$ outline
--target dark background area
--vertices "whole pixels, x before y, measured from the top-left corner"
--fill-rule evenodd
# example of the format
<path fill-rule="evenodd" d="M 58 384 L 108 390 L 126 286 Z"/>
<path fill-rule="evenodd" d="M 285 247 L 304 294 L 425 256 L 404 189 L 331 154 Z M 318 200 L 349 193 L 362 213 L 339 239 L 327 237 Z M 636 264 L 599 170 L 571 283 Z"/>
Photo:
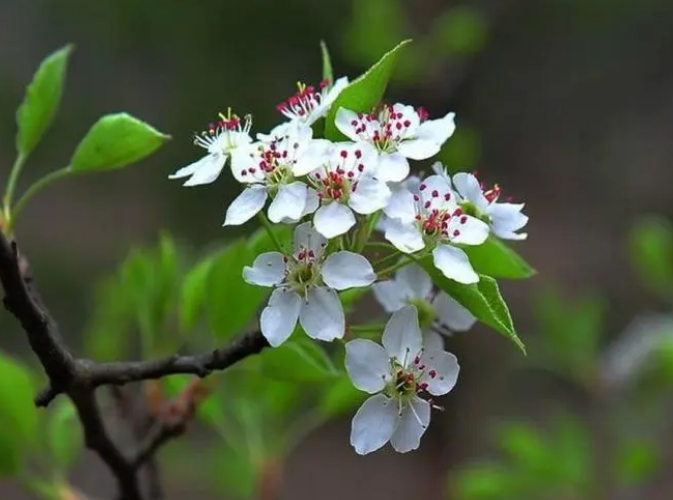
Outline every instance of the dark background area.
<path fill-rule="evenodd" d="M 72 345 L 77 345 L 91 299 L 92 284 L 137 245 L 153 243 L 163 228 L 197 248 L 248 230 L 222 229 L 225 209 L 238 188 L 231 179 L 188 190 L 166 176 L 201 155 L 190 137 L 230 105 L 240 114 L 253 113 L 257 132 L 280 122 L 274 106 L 292 93 L 297 79 L 312 82 L 320 80 L 320 38 L 330 46 L 336 73 L 353 78 L 401 39 L 411 37 L 423 49 L 409 54 L 388 95 L 425 107 L 435 116 L 453 109 L 457 114 L 456 168 L 478 169 L 488 182 L 498 182 L 508 194 L 527 203 L 529 240 L 516 248 L 540 273 L 533 280 L 503 284 L 523 341 L 534 337 L 530 298 L 547 283 L 557 283 L 570 295 L 593 289 L 606 289 L 609 302 L 608 325 L 616 334 L 636 312 L 663 307 L 634 283 L 624 250 L 627 231 L 639 215 L 653 212 L 673 216 L 670 192 L 673 175 L 673 3 L 667 0 L 503 0 L 460 2 L 433 0 L 287 0 L 281 1 L 185 0 L 0 0 L 0 178 L 6 178 L 14 156 L 14 112 L 36 66 L 44 56 L 69 41 L 78 45 L 70 64 L 65 94 L 57 121 L 26 167 L 20 186 L 64 164 L 78 140 L 101 113 L 124 110 L 142 118 L 175 138 L 156 155 L 136 167 L 108 174 L 72 179 L 52 186 L 33 201 L 23 215 L 16 232 L 37 276 L 45 299 Z M 575 398 L 549 379 L 502 376 L 517 354 L 508 342 L 481 327 L 452 341 L 463 368 L 457 389 L 445 400 L 446 411 L 424 439 L 420 452 L 401 456 L 388 451 L 358 458 L 349 447 L 347 420 L 318 431 L 298 449 L 288 465 L 280 498 L 441 498 L 447 469 L 480 452 L 484 444 L 486 423 L 522 410 L 533 417 L 544 415 L 546 402 Z M 93 457 L 81 464 L 72 483 L 93 492 L 113 482 Z M 208 487 L 172 473 L 169 483 L 170 498 L 208 498 Z M 17 325 L 4 313 L 0 319 L 3 348 L 25 354 L 26 346 Z M 0 486 L 1 498 L 31 498 L 10 484 Z M 463 29 L 449 22 L 445 31 L 437 24 L 449 11 L 461 16 Z M 198 463 L 200 457 L 172 457 L 172 462 Z M 671 479 L 661 481 L 661 499 L 673 485 Z M 445 40 L 432 34 L 449 33 Z"/>

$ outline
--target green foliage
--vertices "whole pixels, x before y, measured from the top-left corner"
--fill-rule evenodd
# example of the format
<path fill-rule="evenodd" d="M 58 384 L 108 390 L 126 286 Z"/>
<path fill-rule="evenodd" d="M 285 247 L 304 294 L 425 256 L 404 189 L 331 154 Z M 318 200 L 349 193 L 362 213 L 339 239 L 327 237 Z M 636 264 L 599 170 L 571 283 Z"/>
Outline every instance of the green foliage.
<path fill-rule="evenodd" d="M 261 355 L 262 365 L 262 373 L 277 380 L 297 382 L 319 382 L 337 376 L 337 372 L 325 350 L 317 342 L 305 337 L 299 326 L 293 334 L 293 338 L 278 347 L 263 351 Z"/>
<path fill-rule="evenodd" d="M 497 282 L 489 276 L 481 275 L 478 283 L 469 285 L 462 284 L 447 278 L 435 267 L 431 257 L 427 257 L 418 262 L 431 277 L 435 285 L 447 293 L 472 313 L 475 317 L 509 338 L 525 353 L 525 347 L 517 334 L 508 308 L 500 293 Z"/>
<path fill-rule="evenodd" d="M 149 125 L 125 113 L 120 113 L 103 116 L 95 123 L 77 147 L 71 160 L 69 169 L 74 172 L 111 170 L 121 168 L 141 160 L 155 151 L 171 137 L 161 133 Z"/>
<path fill-rule="evenodd" d="M 29 371 L 21 364 L 8 356 L 0 352 L 0 478 L 17 474 L 21 471 L 25 456 L 35 441 L 38 424 L 38 415 L 33 402 L 33 396 L 35 391 Z"/>
<path fill-rule="evenodd" d="M 242 271 L 244 267 L 252 264 L 256 256 L 249 244 L 242 240 L 238 240 L 226 248 L 215 257 L 207 277 L 206 288 L 206 308 L 210 327 L 213 334 L 220 340 L 228 338 L 239 332 L 251 322 L 270 290 L 269 288 L 253 286 L 245 282 L 242 276 Z"/>
<path fill-rule="evenodd" d="M 51 54 L 42 62 L 27 89 L 26 96 L 17 113 L 18 133 L 16 139 L 16 146 L 19 155 L 25 158 L 30 154 L 52 122 L 61 100 L 68 59 L 73 47 L 68 45 Z"/>
<path fill-rule="evenodd" d="M 462 124 L 444 144 L 436 157 L 442 164 L 447 166 L 448 170 L 452 173 L 463 170 L 468 170 L 479 163 L 481 152 L 481 142 L 479 132 Z"/>
<path fill-rule="evenodd" d="M 470 6 L 459 6 L 444 11 L 434 21 L 431 33 L 431 39 L 445 54 L 472 55 L 483 49 L 488 37 L 488 28 L 482 12 L 477 8 Z"/>
<path fill-rule="evenodd" d="M 215 480 L 215 485 L 237 498 L 244 499 L 253 498 L 259 479 L 259 469 L 250 457 L 243 453 L 225 446 L 220 446 L 215 453 L 212 454 L 212 459 L 208 462 L 208 466 L 211 471 L 210 476 Z"/>
<path fill-rule="evenodd" d="M 641 220 L 633 227 L 629 236 L 628 245 L 633 266 L 644 286 L 667 301 L 671 301 L 673 297 L 673 229 L 669 221 L 662 217 L 650 216 Z"/>
<path fill-rule="evenodd" d="M 210 273 L 215 261 L 215 255 L 210 255 L 197 263 L 188 273 L 183 281 L 181 289 L 180 308 L 180 325 L 183 330 L 190 330 L 195 326 L 204 308 L 204 304 L 206 299 L 206 288 L 207 278 Z"/>
<path fill-rule="evenodd" d="M 474 246 L 464 246 L 462 249 L 468 256 L 472 265 L 477 272 L 496 278 L 519 279 L 529 278 L 535 275 L 535 271 L 513 250 L 495 236 L 490 236 L 482 245 Z"/>
<path fill-rule="evenodd" d="M 514 500 L 513 497 L 507 496 L 506 492 L 514 490 L 517 478 L 513 477 L 507 469 L 497 464 L 484 463 L 466 468 L 456 477 L 450 479 L 449 486 L 459 500 Z"/>
<path fill-rule="evenodd" d="M 322 40 L 320 43 L 322 59 L 322 79 L 328 81 L 333 82 L 333 71 L 330 54 L 327 47 L 326 43 Z"/>
<path fill-rule="evenodd" d="M 75 408 L 69 399 L 65 398 L 60 398 L 54 403 L 54 407 L 49 410 L 47 430 L 47 438 L 51 457 L 53 465 L 61 472 L 66 472 L 74 463 L 83 447 L 83 439 L 81 427 Z"/>
<path fill-rule="evenodd" d="M 319 411 L 327 418 L 333 418 L 352 411 L 362 404 L 369 395 L 356 389 L 349 377 L 346 373 L 341 373 L 334 382 L 330 381 L 328 388 L 325 391 L 319 403 Z"/>
<path fill-rule="evenodd" d="M 652 442 L 641 439 L 629 439 L 622 443 L 618 449 L 614 461 L 615 475 L 620 484 L 627 485 L 641 484 L 652 476 L 658 469 L 660 465 L 660 459 L 658 451 Z"/>
<path fill-rule="evenodd" d="M 380 103 L 395 66 L 400 50 L 411 41 L 406 39 L 384 55 L 381 59 L 362 75 L 348 85 L 341 93 L 331 107 L 326 119 L 325 132 L 325 138 L 332 140 L 341 140 L 345 137 L 337 129 L 335 123 L 336 114 L 339 108 L 343 107 L 356 112 L 369 112 Z"/>

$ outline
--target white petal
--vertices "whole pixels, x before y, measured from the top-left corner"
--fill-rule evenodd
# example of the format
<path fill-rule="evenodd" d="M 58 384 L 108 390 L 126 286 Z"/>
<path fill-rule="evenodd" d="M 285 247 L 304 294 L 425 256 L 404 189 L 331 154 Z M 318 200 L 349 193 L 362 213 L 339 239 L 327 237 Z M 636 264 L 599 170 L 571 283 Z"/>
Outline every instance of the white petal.
<path fill-rule="evenodd" d="M 397 420 L 397 409 L 394 401 L 381 394 L 368 398 L 359 409 L 353 419 L 351 431 L 350 442 L 358 454 L 363 455 L 370 453 L 379 449 L 385 445 L 390 439 L 393 434 Z"/>
<path fill-rule="evenodd" d="M 273 286 L 282 282 L 285 276 L 285 258 L 280 252 L 269 252 L 260 254 L 253 263 L 252 267 L 246 265 L 243 270 L 243 278 L 248 283 L 260 286 Z"/>
<path fill-rule="evenodd" d="M 410 171 L 409 163 L 405 156 L 398 152 L 392 153 L 381 153 L 379 159 L 376 171 L 377 177 L 382 180 L 388 182 L 400 182 L 406 179 Z"/>
<path fill-rule="evenodd" d="M 299 320 L 307 335 L 314 339 L 326 341 L 331 341 L 337 338 L 342 338 L 345 331 L 345 323 L 344 312 L 340 300 L 336 291 L 325 287 L 313 287 L 308 290 L 306 298 L 301 308 Z"/>
<path fill-rule="evenodd" d="M 180 169 L 167 177 L 170 179 L 175 179 L 187 177 L 192 175 L 201 165 L 210 161 L 210 156 L 212 155 L 208 155 Z"/>
<path fill-rule="evenodd" d="M 355 287 L 363 287 L 371 285 L 376 279 L 376 273 L 367 259 L 362 255 L 348 251 L 340 251 L 329 256 L 323 265 L 321 270 L 323 280 L 328 287 L 338 290 L 343 290 Z"/>
<path fill-rule="evenodd" d="M 317 191 L 313 188 L 309 187 L 307 191 L 306 205 L 302 214 L 302 217 L 313 213 L 318 209 L 319 205 L 319 200 Z"/>
<path fill-rule="evenodd" d="M 397 147 L 398 152 L 407 158 L 415 160 L 423 160 L 431 157 L 437 154 L 440 150 L 440 145 L 432 140 L 426 139 L 415 138 L 406 140 L 399 143 Z"/>
<path fill-rule="evenodd" d="M 268 216 L 271 221 L 275 223 L 287 221 L 297 221 L 302 215 L 306 206 L 307 196 L 307 186 L 302 182 L 297 181 L 286 185 L 281 185 L 275 197 L 271 203 L 268 210 Z"/>
<path fill-rule="evenodd" d="M 480 245 L 487 239 L 489 232 L 489 226 L 482 221 L 474 217 L 466 215 L 452 217 L 449 222 L 447 229 L 450 241 L 453 243 L 471 245 Z"/>
<path fill-rule="evenodd" d="M 359 122 L 357 113 L 342 107 L 340 107 L 337 111 L 335 119 L 335 125 L 339 131 L 351 140 L 357 142 L 359 138 L 352 123 L 354 120 Z"/>
<path fill-rule="evenodd" d="M 375 297 L 382 306 L 386 312 L 391 313 L 399 309 L 408 304 L 409 295 L 407 289 L 405 287 L 395 280 L 389 280 L 376 283 L 372 286 L 372 289 Z"/>
<path fill-rule="evenodd" d="M 259 146 L 259 143 L 253 143 L 255 144 L 243 145 L 235 149 L 231 154 L 231 169 L 233 177 L 239 182 L 244 183 L 252 183 L 255 179 L 248 171 L 249 168 L 258 168 L 258 163 L 259 159 L 256 159 L 254 154 Z"/>
<path fill-rule="evenodd" d="M 447 326 L 452 331 L 457 332 L 469 330 L 477 321 L 475 317 L 464 307 L 451 297 L 444 292 L 440 292 L 435 297 L 432 304 L 436 311 L 438 318 L 442 324 Z"/>
<path fill-rule="evenodd" d="M 210 154 L 193 164 L 183 168 L 174 175 L 176 175 L 182 172 L 182 174 L 189 169 L 193 168 L 194 172 L 191 176 L 183 185 L 187 187 L 211 183 L 216 180 L 219 176 L 226 163 L 227 155 L 221 154 Z"/>
<path fill-rule="evenodd" d="M 463 284 L 470 284 L 479 282 L 479 277 L 470 264 L 468 256 L 461 249 L 447 245 L 440 245 L 433 250 L 433 261 L 435 266 L 448 278 Z"/>
<path fill-rule="evenodd" d="M 299 225 L 295 228 L 293 246 L 293 252 L 295 255 L 303 249 L 313 250 L 316 260 L 321 257 L 325 247 L 326 247 L 327 241 L 321 234 L 317 232 L 310 222 L 306 222 Z"/>
<path fill-rule="evenodd" d="M 262 209 L 267 199 L 267 193 L 264 186 L 256 185 L 252 185 L 244 190 L 231 204 L 228 208 L 226 213 L 224 225 L 240 225 L 248 221 Z"/>
<path fill-rule="evenodd" d="M 302 150 L 301 154 L 294 165 L 292 171 L 295 176 L 303 176 L 315 170 L 323 165 L 328 161 L 330 152 L 332 148 L 332 143 L 324 139 L 312 139 L 306 148 Z"/>
<path fill-rule="evenodd" d="M 524 233 L 518 234 L 514 233 L 525 226 L 528 221 L 528 217 L 520 212 L 523 208 L 524 204 L 498 203 L 494 203 L 489 206 L 487 213 L 491 218 L 491 226 L 495 234 L 500 237 L 506 239 L 525 239 L 527 235 Z"/>
<path fill-rule="evenodd" d="M 426 366 L 420 381 L 428 384 L 427 391 L 434 396 L 439 396 L 448 393 L 456 384 L 460 368 L 457 359 L 453 354 L 440 350 L 425 350 L 421 357 L 420 363 Z"/>
<path fill-rule="evenodd" d="M 404 285 L 411 293 L 411 297 L 419 299 L 426 300 L 431 294 L 433 285 L 430 276 L 424 271 L 422 267 L 414 263 L 412 263 L 399 270 L 396 274 L 395 280 Z"/>
<path fill-rule="evenodd" d="M 351 195 L 349 201 L 349 206 L 356 212 L 361 214 L 368 215 L 385 208 L 389 202 L 392 194 L 386 183 L 378 180 L 370 176 L 362 176 L 358 181 L 356 189 Z"/>
<path fill-rule="evenodd" d="M 302 303 L 301 297 L 295 291 L 287 291 L 281 288 L 277 288 L 271 295 L 268 306 L 263 310 L 260 319 L 260 325 L 262 333 L 271 346 L 275 347 L 282 344 L 291 334 L 295 328 Z"/>
<path fill-rule="evenodd" d="M 455 113 L 451 112 L 441 119 L 427 120 L 420 125 L 416 133 L 416 136 L 421 139 L 430 140 L 436 143 L 440 146 L 444 144 L 448 138 L 452 136 L 455 130 Z"/>
<path fill-rule="evenodd" d="M 406 366 L 413 362 L 414 357 L 418 354 L 422 347 L 422 335 L 419 326 L 417 309 L 413 306 L 407 305 L 393 313 L 384 330 L 382 338 L 382 343 L 391 358 L 396 358 L 402 365 Z"/>
<path fill-rule="evenodd" d="M 444 343 L 443 336 L 435 331 L 431 330 L 423 331 L 423 345 L 425 350 L 432 351 L 443 351 L 444 347 Z"/>
<path fill-rule="evenodd" d="M 429 403 L 415 396 L 408 404 L 403 407 L 402 414 L 399 418 L 396 428 L 390 439 L 391 444 L 395 450 L 401 453 L 405 453 L 417 449 L 420 444 L 420 439 L 429 425 L 431 409 Z"/>
<path fill-rule="evenodd" d="M 316 211 L 314 218 L 315 227 L 318 232 L 328 239 L 345 234 L 350 228 L 354 226 L 356 222 L 354 214 L 350 208 L 337 202 L 332 202 L 323 206 Z"/>
<path fill-rule="evenodd" d="M 386 225 L 385 232 L 385 238 L 389 241 L 399 250 L 406 253 L 413 253 L 422 249 L 425 247 L 422 234 L 418 227 L 414 224 L 405 224 L 397 219 L 390 219 Z"/>
<path fill-rule="evenodd" d="M 347 371 L 355 387 L 360 390 L 373 394 L 382 390 L 387 382 L 392 379 L 390 360 L 385 349 L 378 344 L 368 339 L 356 339 L 346 343 L 345 366 Z"/>
<path fill-rule="evenodd" d="M 475 205 L 478 210 L 485 212 L 488 206 L 488 202 L 484 195 L 478 180 L 473 174 L 463 172 L 459 172 L 453 176 L 453 184 L 461 196 Z"/>
<path fill-rule="evenodd" d="M 408 224 L 413 222 L 416 214 L 416 204 L 414 200 L 414 196 L 408 189 L 399 189 L 393 193 L 387 205 L 384 209 L 384 214 L 393 219 L 398 219 L 402 222 Z"/>

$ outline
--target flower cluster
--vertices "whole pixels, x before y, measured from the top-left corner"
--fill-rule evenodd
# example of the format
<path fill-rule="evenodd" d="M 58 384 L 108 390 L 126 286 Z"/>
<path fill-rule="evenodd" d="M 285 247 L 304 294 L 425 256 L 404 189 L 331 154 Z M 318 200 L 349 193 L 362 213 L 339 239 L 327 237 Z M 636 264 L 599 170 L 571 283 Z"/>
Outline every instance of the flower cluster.
<path fill-rule="evenodd" d="M 519 231 L 528 223 L 521 204 L 502 202 L 500 186 L 488 187 L 473 174 L 462 172 L 451 175 L 437 162 L 428 177 L 411 176 L 411 163 L 435 157 L 455 130 L 454 112 L 432 120 L 424 109 L 402 104 L 381 104 L 370 110 L 350 109 L 348 100 L 339 98 L 350 82 L 345 78 L 315 86 L 299 84 L 297 92 L 276 107 L 286 120 L 266 134 L 251 135 L 251 118 L 227 113 L 194 140 L 208 152 L 204 158 L 177 171 L 171 178 L 188 178 L 185 187 L 214 182 L 227 164 L 242 190 L 225 211 L 224 226 L 241 225 L 258 215 L 278 246 L 275 251 L 260 254 L 242 271 L 246 283 L 274 288 L 260 316 L 260 329 L 273 348 L 288 340 L 299 324 L 309 338 L 327 342 L 347 338 L 344 366 L 356 388 L 371 395 L 353 417 L 351 442 L 358 454 L 373 452 L 389 442 L 399 453 L 416 449 L 430 421 L 431 408 L 440 408 L 431 398 L 447 394 L 456 383 L 459 369 L 456 357 L 444 350 L 443 334 L 469 329 L 477 321 L 470 311 L 442 290 L 434 290 L 432 272 L 466 286 L 480 280 L 464 248 L 482 244 L 490 237 L 517 240 L 527 236 Z M 340 291 L 369 287 L 390 318 L 380 337 L 382 346 L 370 338 L 357 338 L 356 331 L 346 319 Z M 295 225 L 293 248 L 288 250 L 273 236 L 274 224 Z M 378 241 L 374 229 L 379 229 L 387 241 Z"/>

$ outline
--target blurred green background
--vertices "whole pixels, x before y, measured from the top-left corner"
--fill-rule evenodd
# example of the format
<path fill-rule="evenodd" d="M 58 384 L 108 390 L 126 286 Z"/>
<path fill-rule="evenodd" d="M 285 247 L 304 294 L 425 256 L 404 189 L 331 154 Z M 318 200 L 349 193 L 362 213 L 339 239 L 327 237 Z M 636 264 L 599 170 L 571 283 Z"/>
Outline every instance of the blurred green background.
<path fill-rule="evenodd" d="M 669 375 L 654 373 L 634 389 L 603 382 L 606 361 L 632 352 L 611 350 L 636 315 L 670 312 L 672 289 L 653 284 L 666 271 L 642 271 L 662 253 L 670 236 L 635 236 L 636 242 L 652 241 L 656 257 L 640 258 L 650 250 L 627 244 L 631 233 L 647 213 L 661 214 L 652 231 L 657 234 L 673 214 L 671 191 L 673 156 L 673 5 L 667 0 L 489 0 L 477 1 L 407 0 L 240 1 L 120 0 L 3 0 L 0 4 L 0 178 L 6 177 L 13 159 L 14 111 L 37 64 L 45 55 L 68 42 L 76 43 L 60 114 L 26 169 L 21 186 L 64 164 L 77 141 L 101 113 L 127 110 L 175 138 L 150 160 L 124 171 L 69 180 L 50 187 L 27 207 L 16 233 L 31 261 L 45 299 L 72 345 L 79 345 L 96 281 L 120 262 L 133 246 L 154 244 L 164 228 L 197 253 L 251 229 L 222 230 L 225 209 L 238 187 L 223 180 L 208 187 L 187 189 L 165 177 L 202 154 L 190 138 L 229 105 L 240 114 L 253 113 L 258 132 L 281 121 L 274 107 L 294 91 L 296 81 L 320 80 L 320 39 L 329 45 L 337 75 L 356 76 L 401 39 L 413 38 L 389 91 L 390 98 L 425 106 L 433 116 L 456 111 L 458 128 L 445 159 L 455 168 L 478 169 L 487 182 L 499 182 L 506 193 L 527 203 L 529 241 L 516 247 L 540 273 L 533 281 L 506 283 L 503 288 L 530 354 L 524 361 L 510 345 L 481 326 L 448 344 L 461 360 L 462 376 L 417 453 L 402 455 L 386 452 L 359 458 L 348 447 L 348 418 L 320 429 L 300 445 L 286 465 L 279 498 L 344 498 L 652 499 L 673 497 L 672 455 L 655 451 L 654 442 L 665 451 L 673 447 Z M 188 448 L 173 444 L 165 453 L 168 498 L 229 498 L 216 486 L 191 473 L 187 466 L 207 459 L 199 451 L 208 436 L 195 431 Z M 81 460 L 72 482 L 86 491 L 105 491 L 113 482 L 96 460 Z M 4 349 L 26 356 L 25 342 L 12 318 L 0 316 Z M 32 498 L 11 483 L 0 485 L 1 498 Z M 661 329 L 657 322 L 635 329 L 641 333 Z M 656 365 L 649 357 L 638 366 Z"/>

